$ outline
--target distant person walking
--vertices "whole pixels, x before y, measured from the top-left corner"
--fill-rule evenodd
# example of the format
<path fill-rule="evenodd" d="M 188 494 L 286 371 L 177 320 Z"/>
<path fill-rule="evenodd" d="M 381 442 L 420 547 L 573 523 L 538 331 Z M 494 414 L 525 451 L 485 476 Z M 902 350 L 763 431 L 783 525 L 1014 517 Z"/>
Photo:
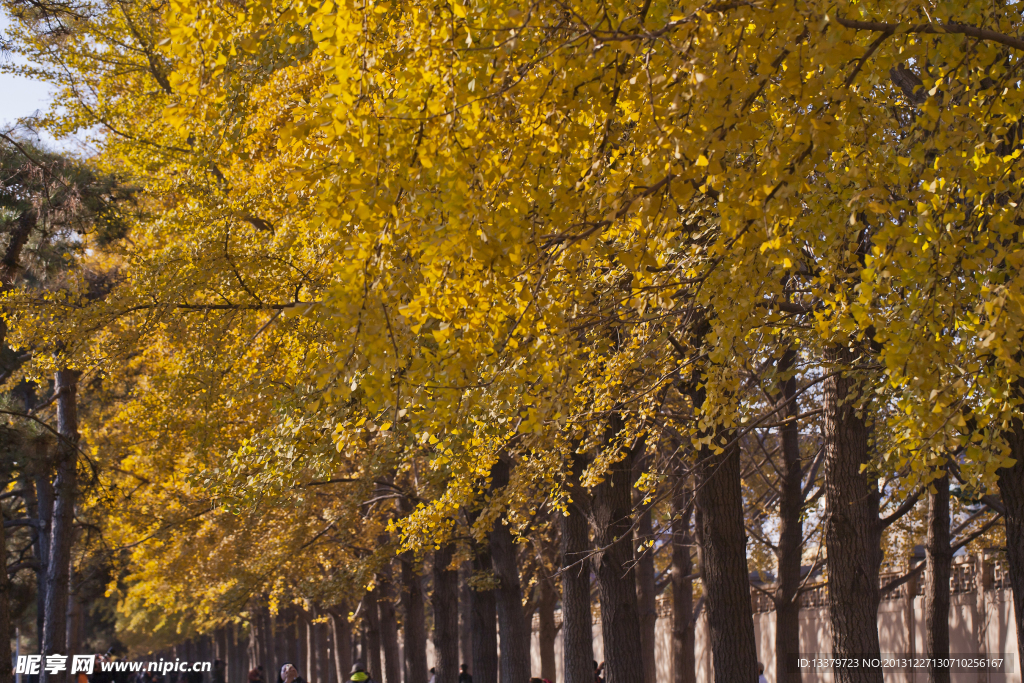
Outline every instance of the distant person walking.
<path fill-rule="evenodd" d="M 766 676 L 764 674 L 765 666 L 760 662 L 758 662 L 758 683 L 768 683 Z"/>
<path fill-rule="evenodd" d="M 466 664 L 462 664 L 460 668 L 460 673 L 458 679 L 458 683 L 473 683 L 473 679 L 471 675 L 468 670 L 468 666 Z"/>
<path fill-rule="evenodd" d="M 295 666 L 291 663 L 285 663 L 282 666 L 278 683 L 305 683 Z M 256 683 L 251 679 L 252 673 L 250 671 L 250 683 Z"/>
<path fill-rule="evenodd" d="M 353 665 L 350 677 L 350 681 L 353 683 L 375 683 L 370 675 L 366 671 L 365 666 L 362 661 L 357 660 Z"/>

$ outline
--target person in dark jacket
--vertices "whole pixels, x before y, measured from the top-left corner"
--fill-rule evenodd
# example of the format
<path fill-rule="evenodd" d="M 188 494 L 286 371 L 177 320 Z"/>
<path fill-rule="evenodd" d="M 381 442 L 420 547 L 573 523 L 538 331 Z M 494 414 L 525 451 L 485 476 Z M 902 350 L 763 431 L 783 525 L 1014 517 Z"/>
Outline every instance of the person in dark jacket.
<path fill-rule="evenodd" d="M 371 676 L 366 672 L 364 663 L 357 660 L 353 665 L 351 672 L 350 679 L 351 683 L 375 683 Z"/>
<path fill-rule="evenodd" d="M 299 674 L 296 667 L 291 663 L 289 662 L 282 665 L 277 683 L 306 683 Z"/>
<path fill-rule="evenodd" d="M 468 670 L 468 666 L 466 664 L 462 664 L 460 668 L 460 673 L 458 679 L 458 683 L 473 683 L 473 679 L 471 675 Z"/>

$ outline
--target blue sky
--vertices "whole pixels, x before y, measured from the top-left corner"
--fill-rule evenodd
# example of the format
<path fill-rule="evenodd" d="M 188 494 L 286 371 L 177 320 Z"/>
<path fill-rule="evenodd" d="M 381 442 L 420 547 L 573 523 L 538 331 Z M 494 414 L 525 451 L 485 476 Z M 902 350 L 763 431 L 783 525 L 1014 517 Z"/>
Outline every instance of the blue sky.
<path fill-rule="evenodd" d="M 19 118 L 29 116 L 38 111 L 44 112 L 48 109 L 51 99 L 50 87 L 44 83 L 6 73 L 0 73 L 0 128 L 9 129 Z M 10 22 L 6 14 L 0 11 L 0 31 L 5 31 Z M 47 135 L 43 135 L 42 139 L 47 143 L 58 147 L 67 148 L 68 144 L 60 144 Z M 0 61 L 6 65 L 17 62 L 13 55 L 0 55 Z"/>
<path fill-rule="evenodd" d="M 46 110 L 51 99 L 48 86 L 39 82 L 5 73 L 0 73 L 0 125 L 6 128 L 10 124 L 14 123 L 18 118 L 30 115 L 39 110 Z"/>

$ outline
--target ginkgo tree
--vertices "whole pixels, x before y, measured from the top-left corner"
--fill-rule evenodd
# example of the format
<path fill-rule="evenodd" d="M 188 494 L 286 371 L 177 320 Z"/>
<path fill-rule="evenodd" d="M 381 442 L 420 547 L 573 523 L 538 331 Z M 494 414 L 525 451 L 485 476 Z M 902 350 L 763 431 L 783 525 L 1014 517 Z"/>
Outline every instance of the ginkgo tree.
<path fill-rule="evenodd" d="M 182 0 L 157 11 L 113 2 L 22 13 L 22 49 L 68 96 L 67 109 L 52 119 L 57 129 L 102 126 L 102 162 L 139 180 L 149 202 L 124 251 L 126 280 L 106 301 L 48 325 L 99 330 L 78 348 L 82 364 L 128 360 L 140 346 L 154 358 L 154 401 L 138 400 L 171 438 L 192 432 L 203 446 L 194 466 L 226 500 L 297 484 L 283 430 L 328 429 L 339 456 L 365 452 L 369 472 L 430 472 L 429 502 L 392 521 L 408 551 L 447 545 L 471 512 L 474 541 L 502 547 L 507 530 L 528 531 L 530 510 L 543 502 L 580 504 L 598 546 L 609 680 L 618 683 L 637 676 L 636 607 L 626 598 L 628 537 L 632 461 L 645 447 L 667 395 L 678 401 L 701 506 L 708 614 L 717 677 L 753 681 L 756 657 L 750 613 L 735 608 L 748 595 L 738 443 L 755 411 L 742 390 L 749 367 L 778 363 L 788 344 L 821 369 L 826 504 L 841 514 L 826 529 L 835 653 L 876 653 L 882 529 L 875 475 L 898 470 L 923 487 L 953 459 L 969 487 L 1002 490 L 1019 629 L 1024 611 L 1022 468 L 1018 388 L 1019 132 L 1019 10 L 1002 3 L 645 3 L 607 4 L 216 2 Z M 839 680 L 881 680 L 878 671 L 842 671 Z M 859 575 L 844 553 L 871 566 Z M 327 451 L 324 473 L 338 465 Z"/>

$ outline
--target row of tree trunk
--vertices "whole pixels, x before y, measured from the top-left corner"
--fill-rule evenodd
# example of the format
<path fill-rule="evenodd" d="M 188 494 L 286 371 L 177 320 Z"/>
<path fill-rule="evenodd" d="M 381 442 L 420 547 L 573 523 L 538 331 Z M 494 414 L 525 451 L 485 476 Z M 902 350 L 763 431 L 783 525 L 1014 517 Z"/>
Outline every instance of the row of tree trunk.
<path fill-rule="evenodd" d="M 823 396 L 824 432 L 823 455 L 824 490 L 827 506 L 825 537 L 828 553 L 828 600 L 834 657 L 878 656 L 877 612 L 881 596 L 879 577 L 882 558 L 881 540 L 884 529 L 912 509 L 919 494 L 910 495 L 894 513 L 880 518 L 880 490 L 868 467 L 872 459 L 871 388 L 856 370 L 861 353 L 855 348 L 834 347 L 825 358 L 833 371 L 825 378 Z M 747 565 L 739 449 L 734 431 L 703 434 L 709 438 L 696 454 L 693 472 L 697 518 L 696 529 L 715 681 L 757 681 L 757 666 Z M 780 431 L 784 467 L 780 479 L 780 538 L 777 553 L 779 574 L 775 592 L 777 681 L 791 683 L 802 680 L 785 663 L 799 652 L 799 597 L 802 526 L 800 520 L 810 483 L 803 481 L 796 428 L 795 383 L 785 381 L 778 396 L 777 415 L 784 417 Z M 929 653 L 940 656 L 948 651 L 949 576 L 953 553 L 970 539 L 950 545 L 949 478 L 935 481 L 931 495 L 927 552 L 926 615 Z M 1008 568 L 1014 599 L 1018 636 L 1024 645 L 1024 424 L 1017 420 L 1005 436 L 1017 464 L 999 471 L 1000 501 L 992 502 L 1006 518 Z M 672 571 L 674 600 L 673 647 L 674 683 L 692 681 L 692 620 L 685 619 L 691 594 L 684 578 L 690 572 L 688 551 L 681 546 L 673 555 Z M 882 670 L 861 667 L 835 670 L 838 683 L 882 683 Z M 678 493 L 673 515 L 676 539 L 685 539 L 688 506 L 685 492 Z M 934 670 L 928 675 L 931 682 L 949 681 L 949 671 Z M 780 374 L 792 368 L 794 354 L 786 354 L 780 362 Z M 695 410 L 704 404 L 703 390 L 695 389 L 691 395 Z"/>
<path fill-rule="evenodd" d="M 573 503 L 561 520 L 562 554 L 561 581 L 566 683 L 593 681 L 591 571 L 597 579 L 608 683 L 653 683 L 653 562 L 634 551 L 634 541 L 651 535 L 649 511 L 634 508 L 632 489 L 634 461 L 644 446 L 636 443 L 589 494 L 576 488 Z M 747 567 L 739 450 L 734 432 L 716 432 L 696 456 L 693 493 L 679 486 L 674 498 L 671 582 L 673 594 L 673 681 L 694 681 L 691 537 L 689 521 L 693 513 L 716 680 L 757 681 L 757 664 Z M 293 605 L 274 618 L 264 609 L 255 610 L 248 647 L 250 668 L 262 663 L 266 680 L 275 680 L 281 664 L 291 660 L 310 683 L 347 681 L 353 660 L 362 658 L 374 679 L 383 683 L 427 683 L 425 590 L 412 557 L 401 557 L 397 586 L 388 567 L 356 610 L 359 638 L 354 637 L 345 607 L 304 609 Z M 871 427 L 857 401 L 864 388 L 854 376 L 838 372 L 824 382 L 824 485 L 829 514 L 825 530 L 829 554 L 829 606 L 834 656 L 878 654 L 877 618 L 882 530 L 897 517 L 879 518 L 879 490 L 864 467 L 870 460 Z M 520 683 L 530 678 L 530 628 L 511 531 L 499 520 L 474 561 L 474 569 L 492 571 L 498 586 L 489 592 L 461 588 L 450 545 L 435 552 L 432 573 L 436 683 L 457 683 L 460 662 L 470 664 L 477 683 Z M 78 446 L 75 372 L 62 369 L 55 377 L 59 438 L 51 472 L 36 477 L 33 503 L 38 515 L 36 552 L 39 559 L 42 653 L 66 654 L 68 642 L 68 600 Z M 799 515 L 805 490 L 794 434 L 783 426 L 784 482 L 776 605 L 778 681 L 800 681 L 783 663 L 798 651 Z M 948 651 L 949 567 L 953 551 L 950 539 L 948 480 L 940 480 L 929 500 L 927 614 L 930 654 Z M 1024 633 L 1024 518 L 1024 430 L 1018 423 L 1007 436 L 1018 462 L 1000 473 L 1001 504 L 1006 517 L 1008 562 L 1019 633 Z M 539 602 L 542 631 L 553 635 L 555 596 L 552 584 L 541 582 Z M 881 682 L 880 670 L 837 670 L 841 683 Z M 554 679 L 553 637 L 542 637 L 542 676 Z M 8 627 L 9 581 L 0 581 L 0 630 Z M 857 361 L 851 349 L 835 349 L 831 359 L 837 367 L 850 367 Z M 782 413 L 793 416 L 793 386 L 784 386 L 779 398 Z M 494 486 L 508 483 L 508 464 L 495 466 Z M 225 636 L 217 636 L 219 650 L 231 652 Z M 948 672 L 935 671 L 931 680 L 948 680 Z M 10 634 L 0 633 L 0 648 L 9 646 Z M 693 396 L 695 406 L 704 403 L 699 390 Z"/>

